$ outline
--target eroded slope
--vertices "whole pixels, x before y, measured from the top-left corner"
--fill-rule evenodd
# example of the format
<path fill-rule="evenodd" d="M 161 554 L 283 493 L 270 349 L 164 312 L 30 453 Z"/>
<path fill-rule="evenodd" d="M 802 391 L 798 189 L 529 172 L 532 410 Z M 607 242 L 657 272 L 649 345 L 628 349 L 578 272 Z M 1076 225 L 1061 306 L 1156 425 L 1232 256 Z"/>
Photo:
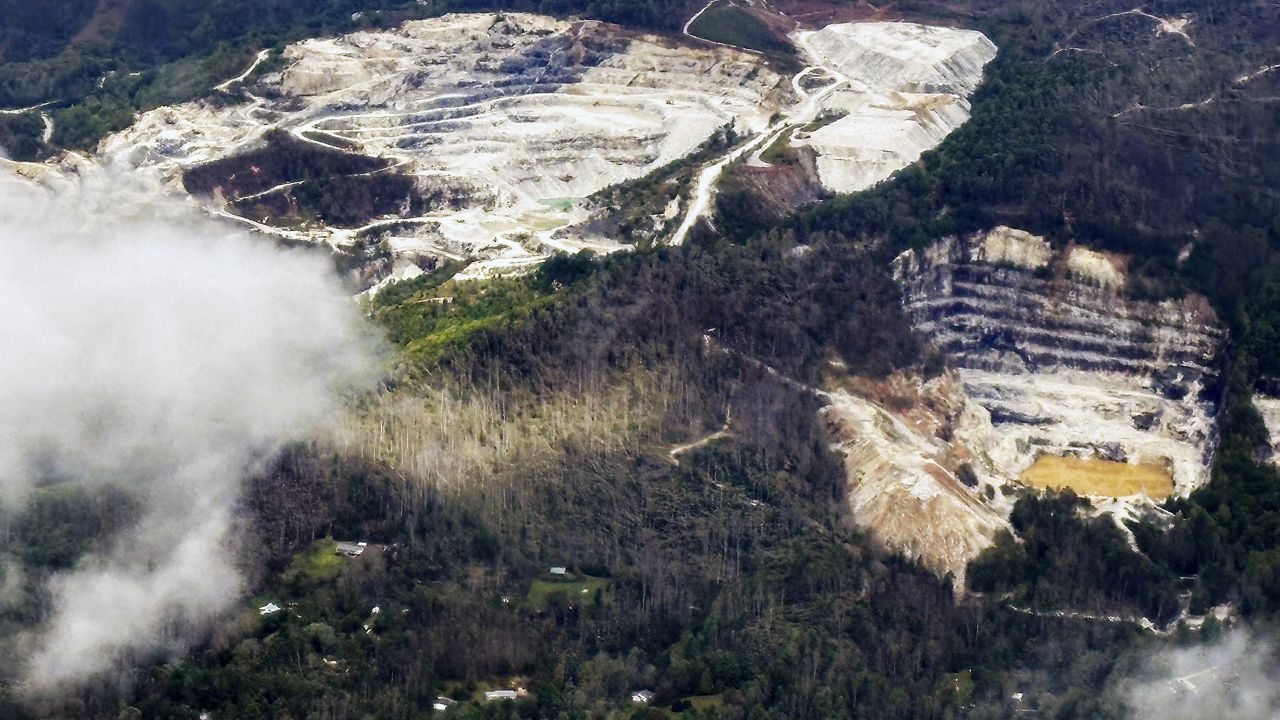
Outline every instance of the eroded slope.
<path fill-rule="evenodd" d="M 985 65 L 996 56 L 996 46 L 979 32 L 898 22 L 832 24 L 818 31 L 800 31 L 793 34 L 794 40 L 833 81 L 824 107 L 843 116 L 811 132 L 798 132 L 792 142 L 799 147 L 810 147 L 816 152 L 819 179 L 832 192 L 856 192 L 877 183 L 918 159 L 923 152 L 935 146 L 970 117 L 969 97 L 980 83 Z"/>

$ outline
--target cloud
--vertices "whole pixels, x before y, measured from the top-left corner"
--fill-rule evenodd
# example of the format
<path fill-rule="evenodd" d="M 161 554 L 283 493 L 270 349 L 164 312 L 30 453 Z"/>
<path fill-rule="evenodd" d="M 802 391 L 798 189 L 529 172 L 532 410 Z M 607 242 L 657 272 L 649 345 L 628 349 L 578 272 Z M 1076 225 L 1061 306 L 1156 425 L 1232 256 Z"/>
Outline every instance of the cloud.
<path fill-rule="evenodd" d="M 142 505 L 138 522 L 105 547 L 50 581 L 53 614 L 31 642 L 35 650 L 22 659 L 29 688 L 55 689 L 121 663 L 133 653 L 180 649 L 189 630 L 201 627 L 227 609 L 243 590 L 235 559 L 235 508 L 244 476 L 285 443 L 307 437 L 339 411 L 346 392 L 369 387 L 376 373 L 372 338 L 321 254 L 281 250 L 206 220 L 176 201 L 159 199 L 153 184 L 124 174 L 88 170 L 51 188 L 0 179 L 0 360 L 0 507 L 19 508 L 38 485 L 54 482 L 121 489 Z"/>
<path fill-rule="evenodd" d="M 1209 644 L 1163 649 L 1144 658 L 1134 678 L 1121 686 L 1132 720 L 1203 720 L 1207 718 L 1229 718 L 1233 720 L 1271 720 L 1280 716 L 1280 675 L 1277 671 L 1275 645 L 1244 628 L 1230 631 L 1217 641 Z"/>

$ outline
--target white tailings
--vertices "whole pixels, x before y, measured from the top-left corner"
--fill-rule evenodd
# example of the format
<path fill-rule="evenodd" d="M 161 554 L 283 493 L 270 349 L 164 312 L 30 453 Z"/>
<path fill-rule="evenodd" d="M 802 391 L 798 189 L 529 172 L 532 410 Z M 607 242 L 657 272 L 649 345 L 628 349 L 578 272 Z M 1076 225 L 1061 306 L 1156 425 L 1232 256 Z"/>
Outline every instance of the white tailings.
<path fill-rule="evenodd" d="M 969 97 L 981 81 L 984 66 L 996 56 L 996 47 L 980 32 L 907 23 L 901 22 L 835 24 L 816 31 L 798 31 L 791 37 L 810 58 L 842 83 L 824 104 L 824 108 L 845 113 L 842 118 L 810 132 L 796 130 L 794 145 L 812 147 L 818 156 L 818 174 L 823 186 L 834 192 L 855 192 L 869 187 L 916 161 L 923 152 L 934 147 L 970 117 Z"/>

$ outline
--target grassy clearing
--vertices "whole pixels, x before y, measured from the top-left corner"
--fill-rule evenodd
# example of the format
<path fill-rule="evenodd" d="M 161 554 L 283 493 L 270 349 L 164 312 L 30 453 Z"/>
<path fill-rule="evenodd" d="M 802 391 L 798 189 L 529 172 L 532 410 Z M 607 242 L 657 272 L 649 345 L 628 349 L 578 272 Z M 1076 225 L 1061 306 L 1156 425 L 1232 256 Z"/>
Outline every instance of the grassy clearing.
<path fill-rule="evenodd" d="M 404 283 L 394 284 L 380 292 L 374 301 L 375 317 L 388 331 L 388 337 L 411 354 L 426 359 L 435 358 L 449 348 L 462 346 L 480 332 L 497 329 L 550 303 L 553 297 L 524 278 L 503 278 L 463 283 L 448 282 L 448 278 L 459 268 L 447 265 L 440 270 Z"/>
<path fill-rule="evenodd" d="M 1054 489 L 1069 488 L 1081 495 L 1093 496 L 1120 497 L 1142 494 L 1156 500 L 1166 499 L 1173 491 L 1172 475 L 1167 467 L 1157 463 L 1133 464 L 1093 458 L 1083 458 L 1042 455 L 1022 475 L 1022 482 L 1037 488 Z"/>
<path fill-rule="evenodd" d="M 712 709 L 717 709 L 723 707 L 724 703 L 723 695 L 719 694 L 712 695 L 689 696 L 683 699 L 695 709 L 700 712 L 705 712 Z"/>
<path fill-rule="evenodd" d="M 557 593 L 565 593 L 570 604 L 580 603 L 586 605 L 594 604 L 597 591 L 606 587 L 610 583 L 609 579 L 583 575 L 579 577 L 562 580 L 553 580 L 539 579 L 533 581 L 525 601 L 526 607 L 532 610 L 546 610 L 552 596 Z"/>
<path fill-rule="evenodd" d="M 295 557 L 282 577 L 288 585 L 299 584 L 305 586 L 314 586 L 333 580 L 341 570 L 344 558 L 336 554 L 336 541 L 331 538 L 323 538 L 315 542 L 310 550 Z"/>
<path fill-rule="evenodd" d="M 799 159 L 798 152 L 791 145 L 792 130 L 789 129 L 779 135 L 771 145 L 761 152 L 760 158 L 762 162 L 771 165 L 792 165 L 798 163 Z"/>
<path fill-rule="evenodd" d="M 767 55 L 782 57 L 793 57 L 796 49 L 784 38 L 780 37 L 763 20 L 744 9 L 727 2 L 718 2 L 705 11 L 689 26 L 689 34 L 711 41 L 758 51 Z"/>

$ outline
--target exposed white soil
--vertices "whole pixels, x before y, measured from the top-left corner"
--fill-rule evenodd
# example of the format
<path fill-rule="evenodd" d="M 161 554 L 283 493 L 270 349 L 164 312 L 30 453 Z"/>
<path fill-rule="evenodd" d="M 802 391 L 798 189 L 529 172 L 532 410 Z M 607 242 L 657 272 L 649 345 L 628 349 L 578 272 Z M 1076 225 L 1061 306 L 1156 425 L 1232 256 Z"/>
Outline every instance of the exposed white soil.
<path fill-rule="evenodd" d="M 1154 22 L 1154 32 L 1158 35 L 1170 35 L 1178 37 L 1191 46 L 1196 46 L 1187 30 L 1192 23 L 1192 17 L 1186 15 L 1175 17 L 1165 17 L 1154 15 L 1140 8 L 1135 8 L 1129 10 L 1113 13 L 1096 18 L 1087 22 L 1068 36 L 1068 40 L 1094 25 L 1110 20 L 1127 17 L 1138 17 Z"/>
<path fill-rule="evenodd" d="M 242 82 L 250 76 L 257 67 L 269 57 L 270 50 L 261 50 L 255 57 L 254 61 L 244 72 L 237 76 L 229 79 L 215 86 L 213 90 L 226 92 L 237 84 Z"/>
<path fill-rule="evenodd" d="M 917 160 L 923 152 L 934 147 L 970 117 L 969 97 L 982 79 L 983 66 L 996 56 L 996 47 L 980 32 L 899 22 L 837 23 L 816 31 L 796 31 L 789 37 L 809 64 L 792 78 L 792 89 L 800 102 L 778 114 L 765 132 L 701 170 L 684 219 L 671 239 L 672 244 L 681 244 L 696 222 L 707 215 L 717 182 L 725 167 L 746 154 L 748 166 L 763 167 L 760 153 L 789 131 L 791 145 L 811 147 L 817 156 L 818 180 L 831 192 L 848 193 L 867 189 Z M 836 112 L 844 116 L 811 132 L 804 129 L 823 113 Z M 811 74 L 831 79 L 826 84 L 808 91 L 802 79 Z"/>
<path fill-rule="evenodd" d="M 1280 69 L 1280 64 L 1274 64 L 1261 67 L 1251 72 L 1241 75 L 1235 79 L 1234 84 L 1239 85 L 1244 85 L 1263 75 Z"/>
<path fill-rule="evenodd" d="M 43 103 L 22 108 L 0 109 L 0 115 L 19 115 L 38 110 L 47 106 L 51 105 L 53 101 L 49 101 Z"/>
<path fill-rule="evenodd" d="M 963 588 L 967 563 L 993 542 L 996 532 L 1008 527 L 1006 503 L 987 501 L 977 489 L 968 487 L 957 477 L 957 467 L 968 459 L 962 446 L 942 439 L 933 431 L 945 423 L 980 421 L 977 407 L 964 407 L 962 394 L 954 390 L 954 379 L 946 378 L 920 389 L 921 394 L 944 394 L 960 400 L 955 417 L 946 416 L 922 402 L 911 419 L 895 413 L 867 398 L 842 390 L 825 394 L 830 403 L 820 411 L 838 439 L 848 478 L 848 503 L 855 523 L 866 529 L 887 548 L 910 557 L 940 575 L 953 574 L 958 590 Z"/>

